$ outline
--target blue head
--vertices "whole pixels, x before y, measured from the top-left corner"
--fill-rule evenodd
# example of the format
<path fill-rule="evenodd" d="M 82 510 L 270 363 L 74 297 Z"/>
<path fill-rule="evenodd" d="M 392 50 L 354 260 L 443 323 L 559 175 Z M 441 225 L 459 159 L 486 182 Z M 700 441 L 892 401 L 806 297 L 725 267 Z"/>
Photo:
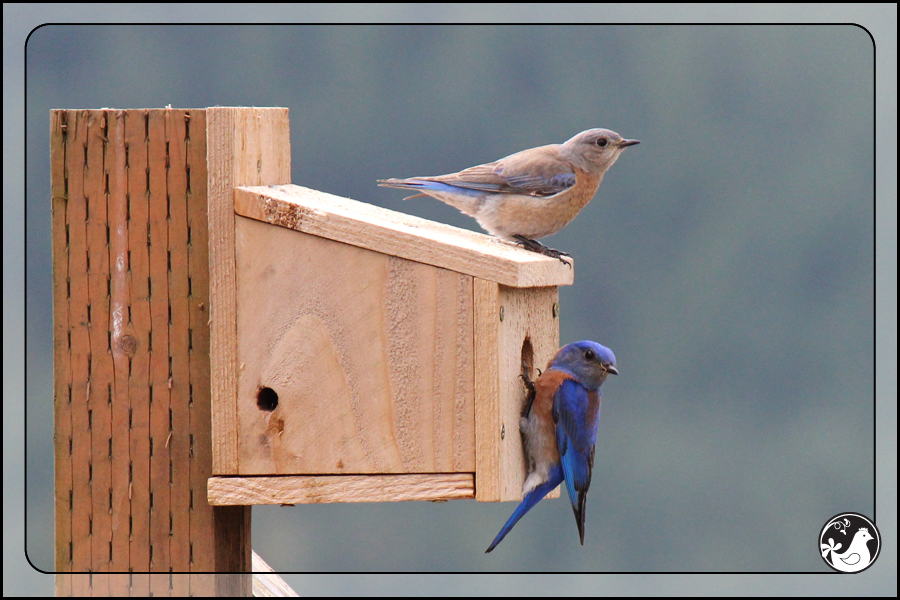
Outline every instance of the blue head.
<path fill-rule="evenodd" d="M 609 374 L 618 374 L 615 364 L 615 356 L 609 348 L 595 342 L 586 340 L 569 344 L 560 349 L 551 362 L 550 367 L 568 372 L 575 376 L 587 389 L 592 390 L 599 388 Z"/>

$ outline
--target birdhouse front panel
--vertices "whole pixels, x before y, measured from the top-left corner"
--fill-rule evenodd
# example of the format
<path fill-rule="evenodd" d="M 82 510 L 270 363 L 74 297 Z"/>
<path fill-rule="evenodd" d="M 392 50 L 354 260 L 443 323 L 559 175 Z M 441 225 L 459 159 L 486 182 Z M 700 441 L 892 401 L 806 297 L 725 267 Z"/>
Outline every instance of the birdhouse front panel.
<path fill-rule="evenodd" d="M 239 474 L 371 474 L 475 472 L 474 421 L 473 280 L 472 276 L 238 216 L 235 227 L 237 289 L 238 435 Z"/>

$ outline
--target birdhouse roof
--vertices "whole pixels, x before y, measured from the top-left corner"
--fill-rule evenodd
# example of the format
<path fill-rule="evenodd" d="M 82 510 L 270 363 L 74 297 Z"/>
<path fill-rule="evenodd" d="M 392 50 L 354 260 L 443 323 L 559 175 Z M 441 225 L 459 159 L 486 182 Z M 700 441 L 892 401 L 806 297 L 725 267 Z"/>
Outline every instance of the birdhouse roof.
<path fill-rule="evenodd" d="M 234 203 L 236 213 L 246 217 L 344 243 L 474 276 L 511 287 L 531 287 L 571 285 L 574 278 L 573 269 L 556 259 L 537 254 L 491 236 L 462 229 L 296 185 L 236 187 Z"/>

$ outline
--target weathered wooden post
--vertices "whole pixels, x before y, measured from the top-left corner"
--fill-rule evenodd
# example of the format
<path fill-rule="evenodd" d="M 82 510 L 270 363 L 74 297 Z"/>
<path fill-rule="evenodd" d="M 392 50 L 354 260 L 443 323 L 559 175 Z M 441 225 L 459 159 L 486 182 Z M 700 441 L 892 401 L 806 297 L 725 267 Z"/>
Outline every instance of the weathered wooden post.
<path fill-rule="evenodd" d="M 250 504 L 474 498 L 489 501 L 519 500 L 525 471 L 517 422 L 524 395 L 518 376 L 523 365 L 542 367 L 558 346 L 558 286 L 572 283 L 573 271 L 562 263 L 474 233 L 292 185 L 287 108 L 214 108 L 186 110 L 56 110 L 51 112 L 55 382 L 56 570 L 93 573 L 91 585 L 108 585 L 113 594 L 176 593 L 249 593 L 249 579 L 153 579 L 140 573 L 249 572 L 251 563 Z M 134 573 L 97 584 L 99 573 Z M 76 583 L 58 584 L 59 593 L 81 593 Z"/>

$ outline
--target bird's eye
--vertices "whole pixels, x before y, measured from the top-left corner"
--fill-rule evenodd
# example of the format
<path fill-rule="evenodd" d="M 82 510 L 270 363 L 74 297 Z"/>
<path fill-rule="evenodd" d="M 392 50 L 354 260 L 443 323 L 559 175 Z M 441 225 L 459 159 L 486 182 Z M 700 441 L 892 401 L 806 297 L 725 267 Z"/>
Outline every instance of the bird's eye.
<path fill-rule="evenodd" d="M 586 360 L 591 361 L 595 359 L 596 358 L 596 354 L 591 350 L 589 349 L 585 351 L 584 356 Z"/>
<path fill-rule="evenodd" d="M 597 146 L 602 148 L 607 146 L 608 142 L 607 138 L 599 138 L 596 142 Z"/>

